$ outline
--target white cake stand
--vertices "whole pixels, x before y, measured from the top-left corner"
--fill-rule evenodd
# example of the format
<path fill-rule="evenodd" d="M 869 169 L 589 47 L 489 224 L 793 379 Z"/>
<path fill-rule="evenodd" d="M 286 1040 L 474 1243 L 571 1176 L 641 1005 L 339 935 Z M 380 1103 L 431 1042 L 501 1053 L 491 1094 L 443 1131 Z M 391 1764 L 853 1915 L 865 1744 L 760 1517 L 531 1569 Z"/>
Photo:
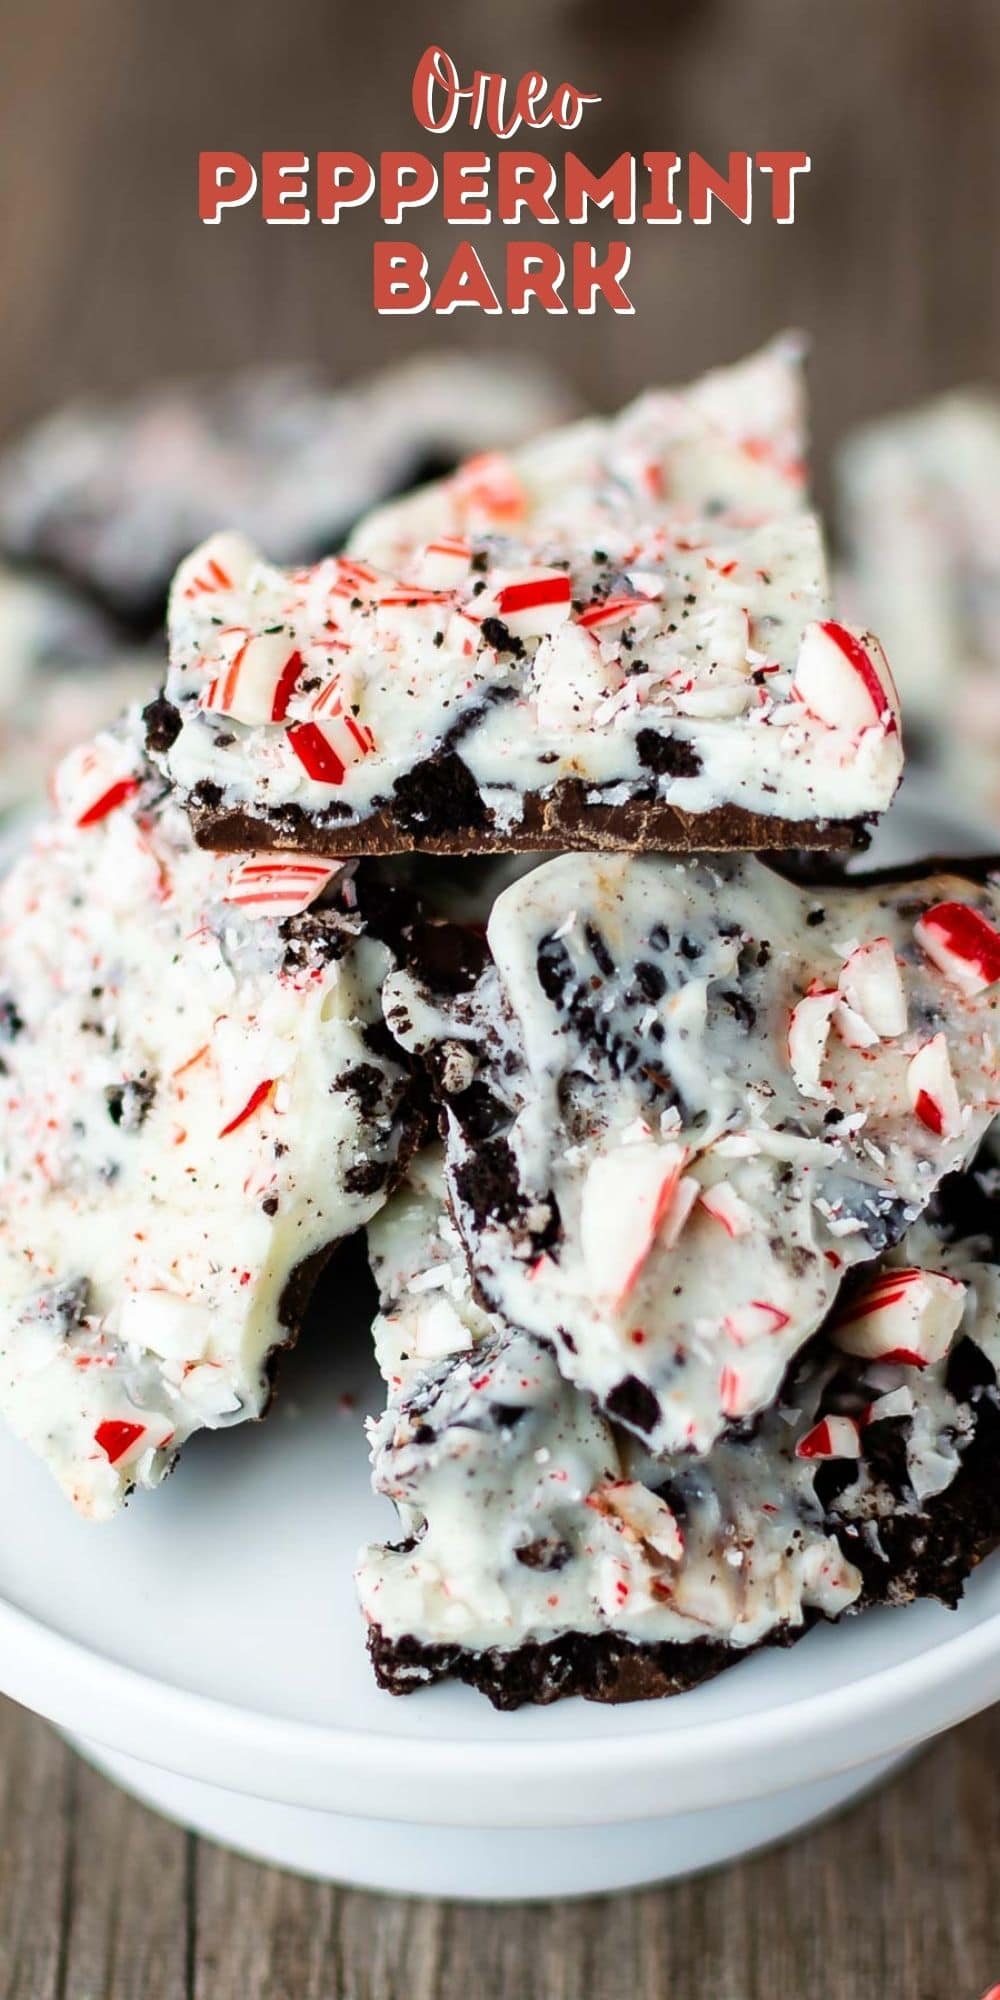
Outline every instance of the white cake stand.
<path fill-rule="evenodd" d="M 856 1797 L 924 1740 L 1000 1697 L 1000 1557 L 977 1576 L 957 1614 L 927 1604 L 818 1630 L 791 1651 L 760 1655 L 706 1687 L 673 1701 L 610 1710 L 578 1702 L 502 1716 L 465 1688 L 440 1687 L 397 1701 L 373 1687 L 352 1592 L 352 1561 L 362 1539 L 391 1532 L 391 1512 L 370 1494 L 360 1414 L 380 1401 L 365 1349 L 365 1299 L 346 1284 L 336 1325 L 287 1360 L 278 1402 L 266 1425 L 193 1442 L 165 1489 L 139 1498 L 107 1528 L 78 1521 L 30 1454 L 0 1434 L 0 1510 L 8 1525 L 0 1552 L 0 1689 L 57 1724 L 91 1760 L 144 1800 L 194 1829 L 256 1856 L 317 1876 L 395 1892 L 486 1898 L 545 1897 L 600 1892 L 688 1873 L 778 1839 Z M 880 858 L 989 845 L 925 795 L 891 815 Z"/>

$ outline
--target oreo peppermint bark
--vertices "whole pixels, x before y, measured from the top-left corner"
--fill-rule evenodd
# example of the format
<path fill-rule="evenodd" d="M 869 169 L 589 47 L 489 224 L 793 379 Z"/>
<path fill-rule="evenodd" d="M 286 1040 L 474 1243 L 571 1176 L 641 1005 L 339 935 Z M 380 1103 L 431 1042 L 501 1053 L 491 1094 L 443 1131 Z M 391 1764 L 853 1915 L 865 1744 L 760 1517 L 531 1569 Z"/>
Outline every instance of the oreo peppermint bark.
<path fill-rule="evenodd" d="M 271 1355 L 291 1339 L 331 1246 L 377 1211 L 395 1172 L 410 1120 L 403 1065 L 385 1052 L 378 996 L 391 953 L 365 926 L 352 870 L 334 860 L 208 856 L 194 845 L 185 815 L 143 758 L 139 717 L 67 758 L 55 775 L 55 809 L 0 886 L 0 1416 L 46 1463 L 81 1512 L 105 1518 L 132 1487 L 157 1484 L 190 1433 L 261 1415 L 268 1399 Z"/>
<path fill-rule="evenodd" d="M 607 1701 L 647 1698 L 688 1689 L 764 1644 L 794 1640 L 819 1618 L 928 1593 L 955 1602 L 965 1575 L 1000 1536 L 996 1370 L 1000 1357 L 1000 1274 L 981 1240 L 948 1242 L 943 1229 L 921 1222 L 836 1313 L 750 1439 L 720 1441 L 707 1458 L 654 1460 L 560 1375 L 551 1350 L 522 1330 L 501 1329 L 477 1308 L 445 1208 L 439 1166 L 428 1158 L 369 1230 L 383 1308 L 375 1333 L 391 1399 L 372 1429 L 374 1487 L 396 1503 L 402 1534 L 399 1545 L 365 1550 L 358 1579 L 377 1679 L 398 1694 L 451 1674 L 484 1691 L 500 1708 L 576 1694 Z"/>
<path fill-rule="evenodd" d="M 746 1424 L 771 1404 L 790 1361 L 828 1313 L 845 1273 L 884 1252 L 925 1209 L 940 1179 L 969 1161 L 1000 1103 L 996 1042 L 1000 1001 L 1000 881 L 948 876 L 801 888 L 754 860 L 567 856 L 540 866 L 502 893 L 490 916 L 485 949 L 461 931 L 450 959 L 441 933 L 413 937 L 413 963 L 389 975 L 383 995 L 387 1022 L 402 1046 L 424 1060 L 443 1110 L 448 1191 L 478 1297 L 490 1311 L 552 1346 L 562 1372 L 658 1453 L 706 1452 L 726 1429 Z"/>
<path fill-rule="evenodd" d="M 614 422 L 581 425 L 507 461 L 472 462 L 441 488 L 374 521 L 358 551 L 291 574 L 268 565 L 238 536 L 216 537 L 180 566 L 170 602 L 170 663 L 163 700 L 151 711 L 150 746 L 186 800 L 197 837 L 205 842 L 358 852 L 829 846 L 862 841 L 867 819 L 889 805 L 902 770 L 899 719 L 892 682 L 877 642 L 832 620 L 819 527 L 803 509 L 794 364 L 778 353 L 680 395 L 649 396 Z"/>

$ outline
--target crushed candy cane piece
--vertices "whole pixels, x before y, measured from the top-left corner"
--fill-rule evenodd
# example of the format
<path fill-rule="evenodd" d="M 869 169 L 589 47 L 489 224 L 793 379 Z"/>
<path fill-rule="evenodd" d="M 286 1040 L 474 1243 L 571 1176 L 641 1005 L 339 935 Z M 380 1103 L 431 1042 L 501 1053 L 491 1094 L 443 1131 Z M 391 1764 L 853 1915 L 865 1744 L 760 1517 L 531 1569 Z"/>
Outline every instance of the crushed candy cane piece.
<path fill-rule="evenodd" d="M 722 1324 L 727 1335 L 738 1345 L 745 1345 L 754 1341 L 783 1331 L 790 1323 L 789 1314 L 772 1303 L 760 1300 L 753 1300 L 735 1309 L 724 1317 Z"/>
<path fill-rule="evenodd" d="M 797 1458 L 807 1460 L 838 1460 L 859 1458 L 861 1454 L 861 1443 L 859 1427 L 851 1418 L 841 1415 L 831 1415 L 822 1419 L 797 1442 L 794 1452 Z"/>
<path fill-rule="evenodd" d="M 871 634 L 861 633 L 831 620 L 811 622 L 804 633 L 793 677 L 793 694 L 811 714 L 828 726 L 858 731 L 878 725 L 891 735 L 899 728 L 899 700 L 883 650 Z"/>
<path fill-rule="evenodd" d="M 594 1158 L 588 1169 L 582 1193 L 581 1224 L 583 1254 L 588 1277 L 599 1294 L 620 1303 L 630 1294 L 677 1195 L 688 1152 L 683 1145 L 640 1139 Z"/>
<path fill-rule="evenodd" d="M 256 559 L 256 552 L 244 536 L 236 532 L 224 531 L 210 536 L 184 559 L 177 570 L 172 587 L 172 595 L 189 600 L 208 598 L 240 589 L 245 584 Z"/>
<path fill-rule="evenodd" d="M 95 1441 L 112 1465 L 117 1464 L 134 1445 L 146 1435 L 145 1425 L 123 1420 L 106 1420 L 98 1425 L 94 1435 Z"/>
<path fill-rule="evenodd" d="M 250 856 L 239 862 L 230 877 L 225 892 L 224 901 L 244 909 L 266 911 L 273 915 L 296 915 L 308 908 L 326 888 L 343 865 L 338 859 L 325 860 L 292 854 L 266 853 Z"/>
<path fill-rule="evenodd" d="M 819 989 L 806 995 L 791 1011 L 788 1029 L 788 1053 L 795 1082 L 804 1096 L 817 1097 L 821 1095 L 820 1076 L 827 1045 L 832 1017 L 840 999 L 837 990 Z"/>
<path fill-rule="evenodd" d="M 571 605 L 571 579 L 565 570 L 533 568 L 518 576 L 502 571 L 495 588 L 497 612 L 510 631 L 520 638 L 550 632 L 569 618 Z"/>
<path fill-rule="evenodd" d="M 534 659 L 529 684 L 534 696 L 537 719 L 541 729 L 555 731 L 592 722 L 599 703 L 623 684 L 621 670 L 603 658 L 600 648 L 592 638 L 577 625 L 569 624 L 542 640 Z"/>
<path fill-rule="evenodd" d="M 945 1357 L 964 1314 L 967 1286 L 941 1273 L 909 1267 L 887 1269 L 864 1286 L 832 1324 L 829 1336 L 836 1347 L 856 1357 L 924 1367 Z"/>
<path fill-rule="evenodd" d="M 342 784 L 347 769 L 360 759 L 372 754 L 376 747 L 373 735 L 348 712 L 325 716 L 323 722 L 296 722 L 288 728 L 289 743 L 308 776 L 314 780 L 334 786 Z"/>
<path fill-rule="evenodd" d="M 468 459 L 456 472 L 451 483 L 451 492 L 461 511 L 489 522 L 514 522 L 524 515 L 527 504 L 526 494 L 510 460 L 501 452 L 486 452 Z"/>
<path fill-rule="evenodd" d="M 276 1078 L 262 1080 L 255 1088 L 243 1106 L 221 1129 L 218 1136 L 225 1137 L 243 1125 L 265 1101 L 275 1088 Z"/>
<path fill-rule="evenodd" d="M 656 1553 L 673 1562 L 682 1562 L 684 1554 L 684 1538 L 675 1514 L 666 1502 L 647 1487 L 635 1481 L 608 1481 L 595 1488 L 587 1495 L 586 1504 L 591 1510 L 605 1517 L 612 1517 Z"/>
<path fill-rule="evenodd" d="M 53 776 L 53 791 L 56 808 L 82 829 L 97 824 L 122 805 L 137 792 L 139 782 L 131 763 L 118 740 L 109 733 L 101 733 L 92 742 L 71 751 L 62 760 Z"/>
<path fill-rule="evenodd" d="M 700 1201 L 706 1212 L 724 1227 L 728 1235 L 734 1238 L 744 1236 L 752 1232 L 755 1220 L 753 1211 L 743 1198 L 726 1182 L 720 1182 L 711 1188 L 700 1190 Z"/>
<path fill-rule="evenodd" d="M 850 951 L 844 962 L 839 978 L 840 990 L 848 1007 L 868 1023 L 876 1038 L 892 1038 L 906 1031 L 907 1023 L 907 1004 L 899 965 L 889 938 L 879 937 Z"/>
<path fill-rule="evenodd" d="M 956 902 L 943 902 L 928 909 L 915 925 L 914 932 L 917 942 L 927 956 L 959 990 L 970 996 L 981 993 L 1000 978 L 1000 932 L 984 917 L 970 906 Z"/>
<path fill-rule="evenodd" d="M 303 669 L 302 656 L 286 632 L 266 633 L 242 637 L 227 665 L 220 669 L 203 694 L 201 706 L 248 724 L 259 724 L 282 721 L 287 713 L 290 700 Z"/>
<path fill-rule="evenodd" d="M 618 593 L 595 602 L 580 613 L 576 622 L 580 628 L 587 630 L 614 624 L 623 624 L 633 618 L 638 611 L 652 603 L 653 599 L 647 595 Z"/>
<path fill-rule="evenodd" d="M 962 1125 L 961 1107 L 944 1032 L 939 1032 L 920 1048 L 908 1064 L 906 1082 L 908 1101 L 917 1118 L 936 1136 L 947 1139 L 957 1135 Z"/>

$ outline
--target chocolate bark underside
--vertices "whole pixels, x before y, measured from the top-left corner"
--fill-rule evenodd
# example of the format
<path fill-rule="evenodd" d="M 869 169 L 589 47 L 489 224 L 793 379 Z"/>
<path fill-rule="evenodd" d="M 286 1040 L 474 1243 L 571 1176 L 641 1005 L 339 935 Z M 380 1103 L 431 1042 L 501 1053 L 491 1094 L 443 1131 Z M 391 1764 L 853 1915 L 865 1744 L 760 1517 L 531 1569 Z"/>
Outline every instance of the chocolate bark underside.
<path fill-rule="evenodd" d="M 610 1704 L 656 1699 L 689 1691 L 765 1647 L 794 1645 L 820 1618 L 811 1612 L 802 1626 L 780 1628 L 759 1646 L 740 1649 L 700 1638 L 686 1645 L 670 1642 L 643 1645 L 614 1633 L 586 1634 L 571 1632 L 544 1643 L 527 1643 L 505 1653 L 496 1648 L 479 1653 L 448 1645 L 425 1645 L 408 1634 L 393 1642 L 375 1625 L 369 1631 L 368 1644 L 377 1683 L 391 1694 L 404 1695 L 444 1678 L 457 1679 L 485 1694 L 495 1707 L 507 1711 L 527 1704 L 544 1705 L 569 1696 Z M 976 1434 L 953 1485 L 918 1516 L 900 1511 L 878 1523 L 880 1549 L 841 1524 L 837 1530 L 845 1555 L 863 1574 L 863 1591 L 856 1610 L 932 1597 L 954 1608 L 967 1578 L 1000 1544 L 1000 1411 L 994 1401 L 982 1400 Z"/>
<path fill-rule="evenodd" d="M 185 803 L 197 843 L 215 851 L 277 850 L 374 857 L 410 852 L 462 855 L 584 850 L 642 852 L 862 850 L 869 844 L 873 816 L 792 820 L 728 804 L 695 814 L 661 801 L 650 779 L 636 781 L 631 799 L 613 805 L 594 798 L 594 784 L 580 779 L 560 779 L 545 791 L 522 794 L 522 815 L 514 826 L 493 814 L 456 747 L 461 730 L 396 781 L 391 797 L 360 818 L 331 806 L 314 813 L 293 802 L 271 808 L 258 802 L 228 806 L 222 788 L 208 779 L 194 785 Z M 648 770 L 680 777 L 695 774 L 701 762 L 686 741 L 650 731 L 643 759 Z M 162 694 L 144 710 L 150 754 L 168 755 L 182 723 L 177 708 Z"/>
<path fill-rule="evenodd" d="M 311 815 L 293 804 L 278 808 L 232 808 L 206 797 L 200 787 L 188 799 L 188 811 L 197 844 L 218 851 L 276 850 L 376 857 L 412 852 L 446 855 L 563 852 L 574 851 L 682 853 L 744 851 L 783 853 L 795 850 L 862 850 L 869 844 L 870 826 L 866 819 L 791 821 L 732 806 L 693 814 L 654 800 L 637 798 L 615 806 L 586 802 L 586 787 L 578 780 L 565 780 L 547 794 L 525 794 L 523 815 L 516 825 L 497 824 L 485 809 L 480 820 L 443 824 L 440 816 L 401 816 L 388 805 L 350 822 L 330 814 Z"/>

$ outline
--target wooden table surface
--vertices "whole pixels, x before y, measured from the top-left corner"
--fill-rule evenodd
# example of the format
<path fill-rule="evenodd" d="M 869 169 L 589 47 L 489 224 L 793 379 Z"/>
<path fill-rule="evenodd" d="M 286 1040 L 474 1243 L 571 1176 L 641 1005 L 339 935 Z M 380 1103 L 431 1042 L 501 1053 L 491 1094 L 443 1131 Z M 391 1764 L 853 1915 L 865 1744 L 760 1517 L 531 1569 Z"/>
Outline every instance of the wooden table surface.
<path fill-rule="evenodd" d="M 157 1818 L 89 1769 L 42 1723 L 7 1703 L 0 1705 L 0 1994 L 3 2000 L 977 2000 L 1000 1976 L 1000 1708 L 936 1743 L 898 1780 L 825 1827 L 772 1853 L 688 1883 L 600 1900 L 491 1908 L 387 1898 L 310 1883 L 232 1856 Z"/>

